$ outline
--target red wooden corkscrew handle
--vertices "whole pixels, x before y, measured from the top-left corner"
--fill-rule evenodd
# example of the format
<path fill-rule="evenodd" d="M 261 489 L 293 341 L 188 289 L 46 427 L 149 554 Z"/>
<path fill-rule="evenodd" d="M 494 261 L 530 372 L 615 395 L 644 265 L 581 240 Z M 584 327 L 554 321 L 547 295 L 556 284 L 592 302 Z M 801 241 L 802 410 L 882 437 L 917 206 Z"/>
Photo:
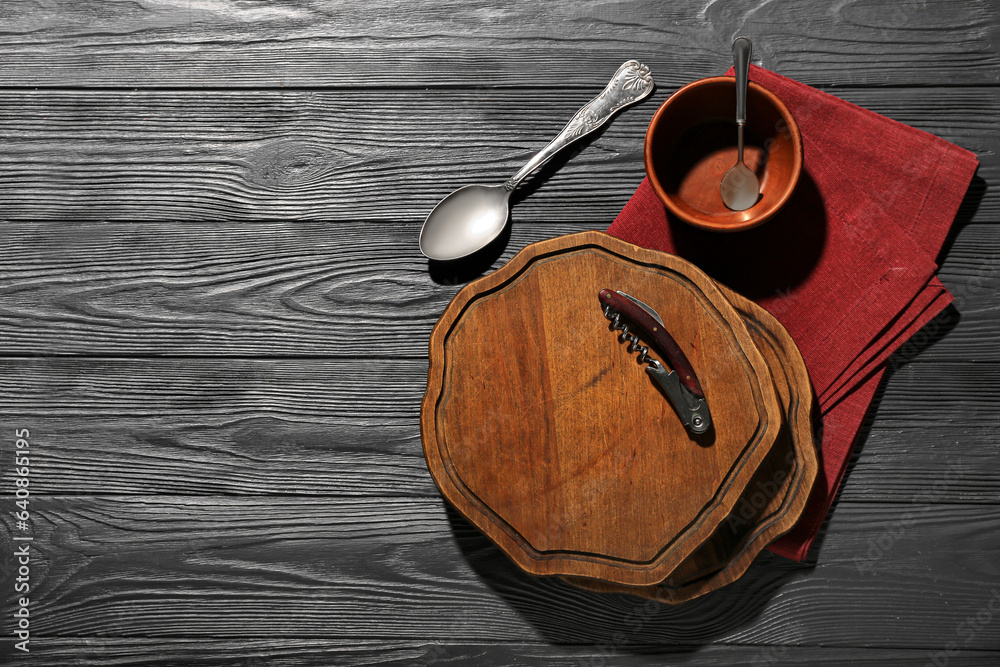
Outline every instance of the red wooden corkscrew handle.
<path fill-rule="evenodd" d="M 669 332 L 644 310 L 629 299 L 612 290 L 604 289 L 598 294 L 602 304 L 610 306 L 636 325 L 645 338 L 651 342 L 667 359 L 669 364 L 677 374 L 682 385 L 698 398 L 704 398 L 704 393 L 696 374 L 688 359 Z"/>

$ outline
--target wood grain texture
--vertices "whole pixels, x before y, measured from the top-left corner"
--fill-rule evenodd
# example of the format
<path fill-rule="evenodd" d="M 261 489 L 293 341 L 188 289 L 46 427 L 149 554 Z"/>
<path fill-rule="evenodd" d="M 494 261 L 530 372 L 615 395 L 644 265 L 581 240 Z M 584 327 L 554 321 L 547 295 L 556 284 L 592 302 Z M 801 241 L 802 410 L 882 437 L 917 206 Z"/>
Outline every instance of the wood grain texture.
<path fill-rule="evenodd" d="M 637 247 L 600 232 L 584 232 L 532 244 L 499 270 L 467 286 L 452 301 L 431 333 L 428 384 L 421 410 L 421 433 L 429 469 L 447 501 L 491 538 L 518 565 L 532 574 L 584 576 L 637 587 L 661 582 L 706 541 L 727 518 L 779 436 L 783 416 L 769 368 L 736 310 L 707 274 L 675 256 Z M 712 426 L 704 434 L 690 433 L 662 392 L 629 351 L 622 349 L 597 296 L 618 285 L 626 286 L 660 312 L 697 372 L 709 398 Z"/>
<path fill-rule="evenodd" d="M 326 667 L 331 664 L 360 667 L 377 664 L 398 667 L 431 667 L 435 665 L 475 665 L 483 667 L 534 664 L 556 667 L 598 666 L 631 662 L 642 665 L 676 664 L 697 667 L 714 667 L 727 664 L 760 667 L 773 664 L 808 667 L 815 665 L 841 667 L 845 664 L 878 667 L 889 664 L 904 667 L 925 667 L 936 651 L 925 649 L 885 648 L 826 648 L 814 646 L 774 645 L 643 645 L 632 643 L 620 645 L 552 645 L 545 643 L 456 643 L 448 641 L 397 641 L 273 638 L 240 640 L 111 638 L 87 638 L 85 643 L 75 638 L 46 638 L 44 649 L 23 658 L 19 664 L 35 666 L 72 664 L 87 667 L 112 663 L 132 665 L 210 665 L 214 667 L 262 667 L 267 664 L 288 667 Z M 1000 662 L 1000 651 L 965 649 L 956 655 L 948 656 L 950 667 L 982 667 Z"/>
<path fill-rule="evenodd" d="M 416 417 L 410 423 L 360 426 L 337 419 L 302 415 L 269 416 L 266 412 L 237 418 L 179 417 L 163 406 L 163 418 L 82 416 L 70 417 L 4 417 L 0 424 L 4 429 L 32 423 L 44 448 L 32 462 L 38 475 L 32 482 L 33 492 L 42 495 L 220 494 L 261 495 L 440 497 L 424 463 Z M 910 502 L 930 496 L 938 503 L 1000 504 L 1000 473 L 994 464 L 997 424 L 991 421 L 969 425 L 921 422 L 907 426 L 885 425 L 880 420 L 905 405 L 917 384 L 883 398 L 840 496 L 842 502 Z M 922 377 L 934 379 L 937 370 Z M 944 477 L 946 485 L 933 486 Z"/>
<path fill-rule="evenodd" d="M 304 219 L 354 223 L 359 221 L 410 222 L 416 230 L 439 199 L 463 184 L 504 182 L 560 130 L 579 107 L 599 92 L 622 59 L 617 57 L 596 88 L 583 90 L 416 90 L 373 92 L 365 90 L 193 91 L 7 91 L 0 99 L 0 202 L 0 219 L 34 221 L 49 219 L 138 221 Z M 515 194 L 514 221 L 575 222 L 584 219 L 608 225 L 643 178 L 643 138 L 655 110 L 676 88 L 662 85 L 650 98 L 620 113 L 604 128 L 536 174 Z M 990 183 L 1000 178 L 1000 136 L 990 130 L 1000 123 L 1000 97 L 996 87 L 868 89 L 853 87 L 831 91 L 847 100 L 939 136 L 977 153 L 983 163 L 979 174 Z M 987 187 L 975 219 L 993 223 L 1000 219 L 1000 192 Z M 712 75 L 726 71 L 724 61 Z"/>
<path fill-rule="evenodd" d="M 417 256 L 419 224 L 393 223 L 258 222 L 234 224 L 175 222 L 127 224 L 40 222 L 2 224 L 6 244 L 0 245 L 0 329 L 4 354 L 11 355 L 194 356 L 364 356 L 426 358 L 428 337 L 436 320 L 463 283 L 503 264 L 528 243 L 587 229 L 606 228 L 604 223 L 585 219 L 573 224 L 551 224 L 515 217 L 508 243 L 490 256 L 460 267 L 444 267 Z M 978 224 L 956 228 L 940 271 L 941 280 L 955 294 L 957 311 L 948 311 L 902 348 L 894 363 L 901 368 L 915 361 L 1000 361 L 1000 348 L 995 343 L 995 321 L 1000 309 L 1000 225 Z"/>
<path fill-rule="evenodd" d="M 964 650 L 994 650 L 1000 640 L 1000 624 L 984 624 L 971 639 L 952 633 L 957 625 L 988 605 L 997 587 L 1000 508 L 979 506 L 842 504 L 833 515 L 817 565 L 811 566 L 765 555 L 737 582 L 683 606 L 647 606 L 631 597 L 588 594 L 553 578 L 535 578 L 521 572 L 472 527 L 447 510 L 440 499 L 179 497 L 44 498 L 35 509 L 35 557 L 32 564 L 39 644 L 47 637 L 218 640 L 280 636 L 315 640 L 422 641 L 575 644 L 590 646 L 726 644 L 753 645 L 785 644 L 932 650 L 954 636 Z M 9 545 L 13 518 L 4 513 L 2 540 Z"/>
<path fill-rule="evenodd" d="M 889 5 L 859 0 L 828 6 L 801 0 L 744 3 L 734 0 L 669 3 L 604 1 L 583 6 L 567 1 L 541 4 L 521 0 L 500 6 L 489 2 L 442 1 L 420 11 L 397 1 L 357 3 L 285 0 L 266 4 L 235 5 L 181 0 L 115 1 L 19 0 L 8 7 L 0 55 L 6 64 L 0 86 L 81 86 L 263 87 L 324 86 L 362 87 L 411 86 L 602 86 L 620 62 L 632 57 L 648 63 L 661 86 L 713 74 L 728 64 L 729 44 L 738 33 L 754 35 L 754 59 L 812 83 L 917 85 L 945 81 L 961 84 L 997 83 L 997 7 L 986 0 L 906 2 Z"/>
<path fill-rule="evenodd" d="M 893 664 L 925 666 L 955 641 L 948 665 L 1000 664 L 997 614 L 968 641 L 958 627 L 983 611 L 998 584 L 1000 349 L 996 344 L 1000 263 L 999 8 L 993 0 L 875 2 L 691 0 L 653 1 L 356 3 L 327 0 L 221 3 L 210 0 L 4 0 L 0 46 L 0 432 L 27 425 L 38 438 L 31 488 L 37 494 L 39 545 L 32 654 L 13 656 L 10 641 L 0 642 L 0 663 L 32 665 L 366 665 Z M 812 566 L 765 555 L 733 586 L 675 609 L 647 611 L 632 598 L 595 596 L 554 581 L 527 579 L 469 525 L 443 507 L 420 452 L 417 406 L 427 377 L 426 342 L 434 321 L 461 286 L 532 242 L 571 232 L 605 228 L 642 179 L 642 133 L 657 104 L 681 84 L 725 71 L 732 37 L 753 36 L 758 63 L 976 151 L 983 166 L 963 207 L 939 273 L 960 303 L 896 357 Z M 415 254 L 418 226 L 439 197 L 464 183 L 506 179 L 632 56 L 649 63 L 659 87 L 651 101 L 623 114 L 569 156 L 552 163 L 517 194 L 510 242 L 470 266 L 429 265 Z M 10 553 L 11 516 L 0 511 L 0 554 Z M 2 556 L 0 585 L 11 591 L 9 561 Z"/>
<path fill-rule="evenodd" d="M 386 362 L 374 360 L 78 359 L 33 358 L 0 360 L 0 404 L 5 406 L 0 428 L 30 427 L 42 444 L 36 462 L 38 492 L 47 494 L 200 493 L 437 496 L 423 460 L 419 435 L 419 405 L 426 386 L 427 361 Z M 892 375 L 874 408 L 858 464 L 848 476 L 843 493 L 846 500 L 910 502 L 932 491 L 939 502 L 1000 504 L 1000 473 L 995 465 L 995 445 L 1000 426 L 1000 365 L 980 362 L 923 363 L 915 361 Z M 358 396 L 373 396 L 368 413 Z M 10 442 L 0 441 L 0 451 L 9 451 Z M 932 488 L 945 475 L 945 488 Z M 927 386 L 937 387 L 934 396 L 927 395 Z"/>
<path fill-rule="evenodd" d="M 313 360 L 244 360 L 219 363 L 219 360 L 171 360 L 139 359 L 127 360 L 47 358 L 24 361 L 0 360 L 0 393 L 5 403 L 5 416 L 44 418 L 56 414 L 62 417 L 100 416 L 105 418 L 148 419 L 185 416 L 212 421 L 236 420 L 248 416 L 268 415 L 276 419 L 289 415 L 334 418 L 336 424 L 380 427 L 416 422 L 423 389 L 426 363 L 402 362 L 391 366 L 379 361 L 319 359 Z"/>

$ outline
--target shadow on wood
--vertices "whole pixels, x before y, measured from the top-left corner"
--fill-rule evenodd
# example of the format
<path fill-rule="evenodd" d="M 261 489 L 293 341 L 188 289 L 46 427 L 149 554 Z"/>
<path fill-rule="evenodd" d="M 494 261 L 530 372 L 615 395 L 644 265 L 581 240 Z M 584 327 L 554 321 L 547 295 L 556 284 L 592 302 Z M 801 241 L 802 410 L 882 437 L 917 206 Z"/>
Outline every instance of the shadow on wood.
<path fill-rule="evenodd" d="M 881 380 L 856 438 L 852 454 L 847 464 L 838 492 L 808 553 L 805 562 L 812 564 L 816 563 L 832 517 L 840 501 L 842 490 L 858 462 L 869 437 L 888 384 L 896 371 L 944 338 L 960 321 L 961 315 L 953 305 L 949 305 L 932 320 L 915 334 L 889 359 L 884 376 Z M 822 443 L 821 425 L 817 434 L 818 452 L 820 459 L 820 476 L 817 480 L 816 489 L 821 489 L 825 482 L 823 478 Z"/>
<path fill-rule="evenodd" d="M 980 173 L 983 167 L 979 167 L 971 180 L 967 191 L 965 195 L 936 260 L 939 266 L 949 253 L 958 235 L 974 218 L 979 208 L 987 189 L 987 183 Z"/>
<path fill-rule="evenodd" d="M 804 170 L 790 199 L 775 217 L 756 228 L 729 234 L 695 228 L 668 213 L 669 231 L 678 255 L 692 262 L 716 280 L 728 286 L 739 286 L 738 293 L 754 301 L 790 293 L 809 278 L 822 256 L 829 232 L 824 202 L 814 182 Z"/>
<path fill-rule="evenodd" d="M 556 643 L 574 641 L 582 634 L 590 636 L 592 644 L 608 654 L 631 653 L 633 644 L 648 643 L 649 634 L 654 634 L 675 653 L 680 643 L 693 652 L 700 646 L 754 623 L 785 581 L 797 574 L 812 569 L 810 565 L 793 562 L 766 552 L 754 563 L 743 577 L 732 584 L 684 604 L 672 606 L 628 595 L 595 593 L 577 588 L 555 577 L 534 577 L 521 570 L 490 541 L 448 504 L 444 503 L 453 533 L 461 551 L 469 564 L 485 584 L 502 598 L 549 641 Z"/>
<path fill-rule="evenodd" d="M 498 236 L 485 247 L 469 256 L 454 260 L 428 260 L 428 273 L 434 282 L 441 285 L 461 285 L 472 281 L 487 273 L 504 253 L 510 240 L 512 223 L 509 219 L 507 224 Z"/>

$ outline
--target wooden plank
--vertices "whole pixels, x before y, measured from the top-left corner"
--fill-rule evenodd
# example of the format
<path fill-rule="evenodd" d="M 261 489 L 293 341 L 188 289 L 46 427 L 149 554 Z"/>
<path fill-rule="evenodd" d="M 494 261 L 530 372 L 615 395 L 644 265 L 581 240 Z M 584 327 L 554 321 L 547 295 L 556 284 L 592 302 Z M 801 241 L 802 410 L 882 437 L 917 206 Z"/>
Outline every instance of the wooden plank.
<path fill-rule="evenodd" d="M 376 664 L 403 667 L 474 664 L 480 667 L 497 667 L 509 665 L 543 665 L 547 667 L 598 667 L 614 661 L 627 661 L 647 665 L 669 663 L 701 667 L 732 665 L 762 667 L 773 664 L 786 666 L 841 665 L 924 667 L 937 651 L 927 649 L 867 648 L 773 645 L 645 645 L 625 644 L 620 646 L 588 645 L 553 645 L 541 643 L 503 643 L 461 644 L 427 641 L 347 641 L 332 639 L 300 639 L 278 638 L 229 640 L 159 638 L 155 639 L 90 637 L 85 639 L 45 637 L 38 647 L 18 661 L 18 665 L 71 664 L 80 666 L 114 664 L 143 665 L 211 665 L 215 667 L 262 667 L 276 663 L 286 667 L 326 667 L 331 664 L 358 667 Z M 949 667 L 980 667 L 1000 661 L 1000 651 L 966 650 L 947 656 Z"/>
<path fill-rule="evenodd" d="M 503 182 L 559 131 L 579 106 L 600 89 L 588 91 L 541 90 L 329 91 L 8 91 L 0 101 L 0 198 L 4 203 L 1 220 L 139 221 L 292 219 L 296 220 L 408 222 L 416 232 L 429 211 L 447 193 L 470 182 Z M 514 221 L 576 222 L 587 219 L 603 226 L 612 220 L 644 177 L 642 145 L 650 117 L 672 89 L 661 89 L 645 102 L 618 115 L 606 128 L 545 168 L 515 194 Z M 1000 88 L 845 89 L 835 91 L 843 98 L 956 143 L 981 155 L 980 177 L 991 183 L 1000 179 L 1000 138 L 993 130 L 1000 121 Z M 986 187 L 976 210 L 963 216 L 964 222 L 1000 220 L 1000 193 Z"/>
<path fill-rule="evenodd" d="M 36 439 L 31 492 L 41 495 L 212 494 L 269 495 L 439 497 L 422 455 L 419 431 L 415 424 L 372 427 L 339 424 L 333 419 L 250 417 L 230 420 L 166 417 L 160 419 L 83 417 L 3 419 L 0 424 L 5 429 L 29 427 Z M 879 420 L 894 407 L 891 398 L 876 408 L 876 418 L 839 495 L 843 502 L 908 502 L 929 497 L 940 503 L 1000 504 L 1000 473 L 994 464 L 997 425 L 990 423 L 967 426 L 942 424 L 902 427 Z"/>
<path fill-rule="evenodd" d="M 377 427 L 416 423 L 426 383 L 427 360 L 339 359 L 121 359 L 52 357 L 25 359 L 0 358 L 0 393 L 5 419 L 48 419 L 54 417 L 95 417 L 131 419 L 158 419 L 167 416 L 222 422 L 267 415 L 276 419 L 290 416 L 332 420 L 329 424 Z M 899 427 L 932 425 L 942 419 L 958 424 L 991 424 L 1000 417 L 1000 363 L 968 361 L 920 364 L 913 363 L 894 373 L 887 383 L 878 416 L 885 425 Z"/>
<path fill-rule="evenodd" d="M 995 444 L 997 428 L 989 419 L 968 425 L 944 423 L 900 427 L 892 417 L 900 402 L 888 395 L 878 403 L 870 414 L 871 422 L 855 452 L 851 467 L 839 494 L 840 502 L 914 502 L 921 499 L 941 503 L 973 503 L 996 504 L 1000 501 L 1000 476 L 995 469 Z"/>
<path fill-rule="evenodd" d="M 623 639 L 636 644 L 776 644 L 933 649 L 952 637 L 964 649 L 994 650 L 1000 640 L 1000 624 L 980 622 L 968 637 L 957 626 L 1000 600 L 1000 507 L 842 504 L 834 514 L 815 567 L 768 556 L 759 560 L 741 581 L 679 608 L 662 607 L 632 598 L 585 593 L 557 580 L 534 579 L 518 570 L 475 530 L 434 500 L 145 496 L 98 498 L 43 498 L 33 504 L 33 628 L 40 637 L 123 637 L 209 639 L 274 636 L 342 640 L 445 640 L 451 642 L 539 642 L 621 646 Z M 13 517 L 3 514 L 4 531 L 11 535 Z"/>
<path fill-rule="evenodd" d="M 333 416 L 269 415 L 263 409 L 258 415 L 245 417 L 175 416 L 168 409 L 162 418 L 80 416 L 71 418 L 4 418 L 0 423 L 4 430 L 27 427 L 33 435 L 32 492 L 41 495 L 202 494 L 439 497 L 422 454 L 419 430 L 414 417 L 408 425 L 395 420 L 382 426 L 349 424 Z"/>
<path fill-rule="evenodd" d="M 416 422 L 425 382 L 427 362 L 405 361 L 390 364 L 380 360 L 340 359 L 248 360 L 190 359 L 162 359 L 37 358 L 26 360 L 0 359 L 0 388 L 5 418 L 45 418 L 54 414 L 66 417 L 100 416 L 127 420 L 171 417 L 185 417 L 206 421 L 268 416 L 279 420 L 287 415 L 336 419 L 336 423 L 375 427 Z"/>
<path fill-rule="evenodd" d="M 822 5 L 803 0 L 735 4 L 690 0 L 683 2 L 544 2 L 440 2 L 422 12 L 395 0 L 363 3 L 282 0 L 264 5 L 221 5 L 174 0 L 106 1 L 42 0 L 41 10 L 36 2 L 15 2 L 6 9 L 0 52 L 4 63 L 1 86 L 228 86 L 363 86 L 601 86 L 621 61 L 633 57 L 648 62 L 661 85 L 674 85 L 724 70 L 729 64 L 730 42 L 739 33 L 753 37 L 757 62 L 812 83 L 835 85 L 981 84 L 998 82 L 997 8 L 987 0 L 904 2 L 891 5 L 862 1 Z"/>
<path fill-rule="evenodd" d="M 32 492 L 45 495 L 198 494 L 439 497 L 423 458 L 418 422 L 427 369 L 425 361 L 343 360 L 297 360 L 275 361 L 200 359 L 126 360 L 36 358 L 0 361 L 0 434 L 27 427 L 32 433 Z M 892 377 L 871 416 L 872 422 L 841 496 L 844 501 L 980 503 L 1000 505 L 1000 472 L 995 465 L 1000 395 L 997 363 L 914 363 Z M 0 440 L 0 453 L 11 450 L 13 440 Z"/>
<path fill-rule="evenodd" d="M 0 248 L 0 355 L 39 355 L 361 356 L 426 358 L 429 331 L 461 285 L 506 261 L 526 244 L 562 234 L 602 227 L 603 223 L 585 220 L 572 224 L 545 224 L 516 217 L 506 249 L 477 262 L 450 267 L 429 263 L 416 250 L 418 223 L 362 224 L 310 222 L 105 224 L 101 223 L 5 223 L 5 243 Z M 949 311 L 904 347 L 894 363 L 903 367 L 915 361 L 1000 361 L 1000 347 L 995 345 L 996 319 L 1000 310 L 1000 225 L 970 225 L 957 230 L 940 271 L 942 282 L 956 294 L 958 311 Z"/>

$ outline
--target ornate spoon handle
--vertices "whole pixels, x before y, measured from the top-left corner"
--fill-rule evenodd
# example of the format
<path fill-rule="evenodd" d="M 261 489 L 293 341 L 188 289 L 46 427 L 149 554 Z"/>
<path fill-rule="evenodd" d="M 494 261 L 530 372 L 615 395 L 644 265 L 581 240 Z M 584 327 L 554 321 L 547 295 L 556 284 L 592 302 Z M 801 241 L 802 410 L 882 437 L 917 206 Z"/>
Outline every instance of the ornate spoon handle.
<path fill-rule="evenodd" d="M 620 67 L 602 93 L 586 104 L 578 111 L 554 139 L 527 162 L 517 173 L 504 183 L 504 189 L 509 192 L 513 190 L 527 175 L 550 160 L 553 156 L 568 145 L 593 131 L 602 125 L 617 111 L 646 97 L 652 92 L 654 84 L 648 67 L 634 60 L 629 60 Z"/>

